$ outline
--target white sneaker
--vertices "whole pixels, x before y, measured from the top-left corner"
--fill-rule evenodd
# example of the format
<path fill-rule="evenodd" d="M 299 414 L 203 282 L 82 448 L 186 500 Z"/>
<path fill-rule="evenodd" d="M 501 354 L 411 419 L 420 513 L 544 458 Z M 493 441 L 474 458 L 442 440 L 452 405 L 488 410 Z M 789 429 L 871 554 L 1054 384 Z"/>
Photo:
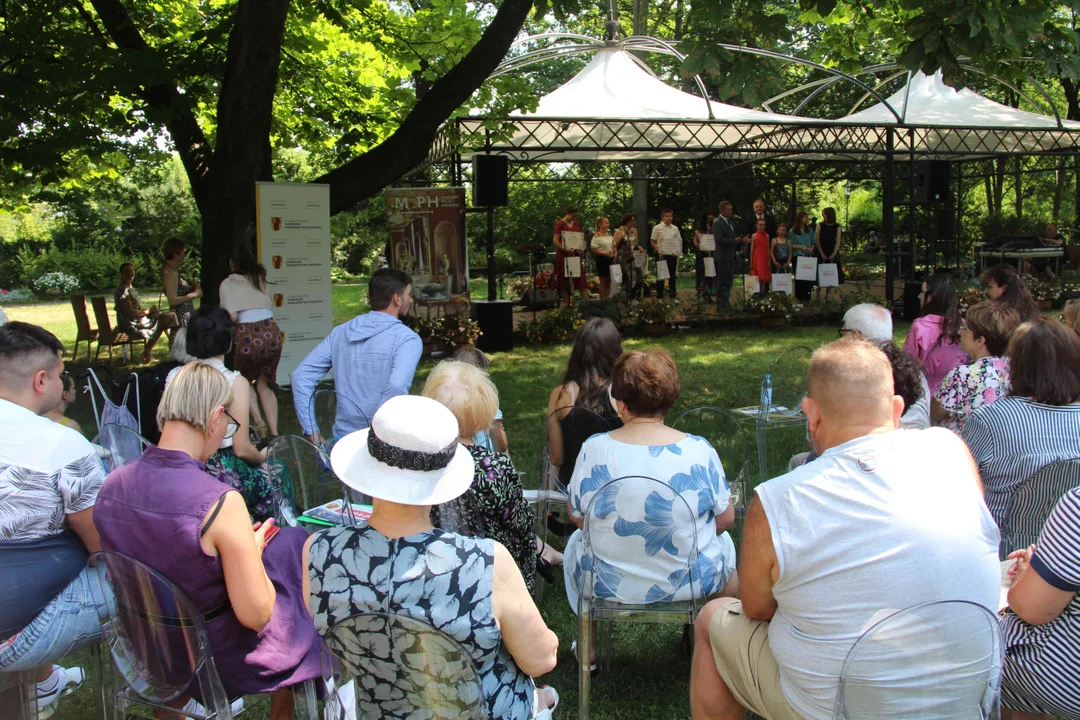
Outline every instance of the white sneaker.
<path fill-rule="evenodd" d="M 188 702 L 180 711 L 189 716 L 206 717 L 210 714 L 207 708 L 206 708 L 192 698 Z M 245 707 L 244 698 L 241 697 L 231 703 L 231 710 L 233 717 L 244 711 Z"/>
<path fill-rule="evenodd" d="M 40 714 L 54 704 L 64 695 L 74 690 L 83 682 L 85 675 L 83 669 L 76 667 L 68 669 L 54 664 L 49 678 L 36 684 L 36 698 L 37 708 Z M 52 714 L 50 709 L 47 714 Z"/>

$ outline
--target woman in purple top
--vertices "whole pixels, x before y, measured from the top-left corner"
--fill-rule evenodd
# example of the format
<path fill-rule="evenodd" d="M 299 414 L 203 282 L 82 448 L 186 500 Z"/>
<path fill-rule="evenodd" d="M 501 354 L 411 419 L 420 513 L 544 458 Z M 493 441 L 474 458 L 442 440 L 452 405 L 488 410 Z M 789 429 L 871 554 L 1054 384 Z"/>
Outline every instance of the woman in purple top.
<path fill-rule="evenodd" d="M 937 272 L 924 282 L 920 299 L 922 306 L 922 315 L 913 322 L 902 349 L 919 359 L 931 390 L 938 389 L 945 375 L 958 366 L 969 361 L 967 354 L 960 346 L 960 314 L 957 294 L 949 274 L 944 272 Z"/>
<path fill-rule="evenodd" d="M 294 716 L 291 686 L 319 676 L 321 640 L 305 607 L 300 559 L 307 534 L 297 529 L 276 529 L 271 520 L 252 526 L 243 498 L 235 490 L 206 473 L 204 464 L 236 425 L 224 410 L 230 399 L 229 383 L 216 369 L 196 362 L 179 369 L 166 388 L 156 415 L 162 431 L 159 446 L 148 448 L 142 457 L 111 474 L 102 487 L 93 517 L 104 549 L 129 555 L 160 572 L 179 587 L 206 617 L 210 644 L 227 696 L 271 693 L 271 719 L 280 720 Z"/>

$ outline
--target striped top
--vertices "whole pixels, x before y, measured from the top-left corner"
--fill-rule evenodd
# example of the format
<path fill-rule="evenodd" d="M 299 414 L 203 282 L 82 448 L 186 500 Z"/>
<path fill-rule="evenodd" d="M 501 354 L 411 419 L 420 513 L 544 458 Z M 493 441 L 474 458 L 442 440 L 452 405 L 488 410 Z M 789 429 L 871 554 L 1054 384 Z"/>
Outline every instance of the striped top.
<path fill-rule="evenodd" d="M 1010 396 L 976 409 L 967 420 L 962 433 L 976 463 L 983 483 L 986 503 L 999 527 L 1005 527 L 1007 506 L 1013 490 L 1038 469 L 1053 462 L 1080 456 L 1080 404 L 1057 406 L 1041 404 L 1022 397 Z"/>
<path fill-rule="evenodd" d="M 1043 712 L 1071 717 L 1080 717 L 1080 595 L 1075 595 L 1059 616 L 1047 624 L 1033 627 L 1010 611 L 1000 620 L 1007 656 L 1006 683 L 1009 687 L 1009 696 L 1020 695 L 1027 703 L 1033 703 Z M 1063 496 L 1047 520 L 1031 562 L 1031 569 L 1053 587 L 1068 592 L 1080 592 L 1080 489 L 1073 489 Z"/>

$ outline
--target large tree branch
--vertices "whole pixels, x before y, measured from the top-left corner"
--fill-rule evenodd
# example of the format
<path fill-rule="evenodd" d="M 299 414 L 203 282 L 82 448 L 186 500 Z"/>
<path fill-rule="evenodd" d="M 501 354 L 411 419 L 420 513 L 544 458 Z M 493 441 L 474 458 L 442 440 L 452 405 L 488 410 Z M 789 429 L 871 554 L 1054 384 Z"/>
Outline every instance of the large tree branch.
<path fill-rule="evenodd" d="M 194 114 L 174 84 L 160 83 L 142 87 L 141 96 L 151 110 L 163 117 L 163 122 L 172 139 L 186 170 L 195 200 L 202 213 L 213 192 L 207 181 L 213 158 L 213 151 Z M 120 0 L 90 0 L 112 41 L 122 50 L 150 55 L 155 52 L 146 42 Z"/>
<path fill-rule="evenodd" d="M 419 100 L 394 134 L 377 146 L 314 181 L 331 185 L 331 213 L 347 210 L 374 194 L 423 161 L 441 125 L 461 106 L 495 69 L 506 54 L 532 9 L 532 0 L 504 0 L 495 16 L 475 46 L 445 75 L 436 81 Z"/>

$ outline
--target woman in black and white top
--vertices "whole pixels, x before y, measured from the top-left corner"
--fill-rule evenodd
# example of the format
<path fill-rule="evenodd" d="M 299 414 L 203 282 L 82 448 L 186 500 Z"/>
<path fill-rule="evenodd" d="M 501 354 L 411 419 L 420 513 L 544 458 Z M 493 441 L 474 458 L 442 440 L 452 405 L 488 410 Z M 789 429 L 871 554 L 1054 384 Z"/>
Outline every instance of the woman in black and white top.
<path fill-rule="evenodd" d="M 1036 545 L 1011 553 L 1018 560 L 1014 572 L 1015 582 L 1009 592 L 1009 611 L 999 620 L 1005 641 L 1005 663 L 1002 676 L 1001 699 L 1006 711 L 1002 716 L 1016 720 L 1059 716 L 1073 719 L 1080 718 L 1080 598 L 1077 594 L 1080 589 L 1080 489 L 1073 489 L 1063 496 L 1049 517 Z"/>
<path fill-rule="evenodd" d="M 1043 466 L 1080 455 L 1080 336 L 1061 322 L 1038 317 L 1021 325 L 1013 334 L 1007 353 L 1010 363 L 1011 395 L 977 409 L 969 416 L 962 433 L 976 463 L 983 482 L 986 503 L 1000 528 L 1012 520 L 1005 517 L 1010 498 L 1016 487 Z"/>

